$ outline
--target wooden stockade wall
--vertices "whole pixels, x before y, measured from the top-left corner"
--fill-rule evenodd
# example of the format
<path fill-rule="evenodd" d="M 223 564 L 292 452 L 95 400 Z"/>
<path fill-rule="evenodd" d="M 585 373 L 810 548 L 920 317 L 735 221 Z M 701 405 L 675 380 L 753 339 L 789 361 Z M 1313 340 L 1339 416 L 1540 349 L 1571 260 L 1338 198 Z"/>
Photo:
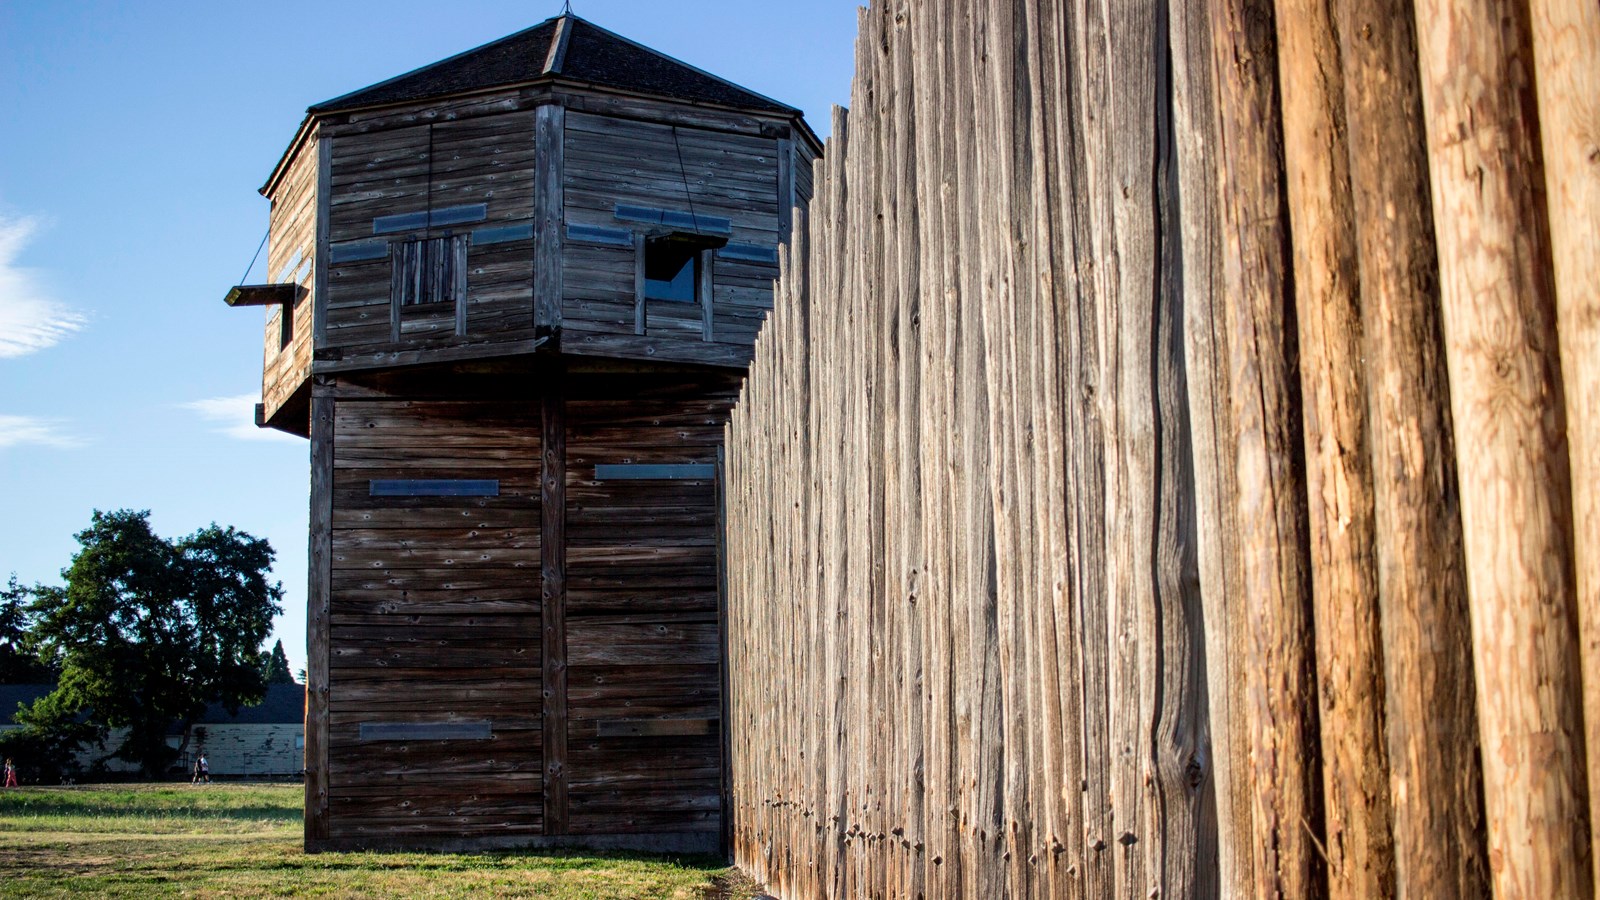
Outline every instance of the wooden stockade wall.
<path fill-rule="evenodd" d="M 807 221 L 797 218 L 774 309 L 728 432 L 726 514 L 733 853 L 782 897 L 1590 897 L 1600 764 L 1600 223 L 1600 6 L 1563 0 L 1313 4 L 1297 0 L 993 0 L 878 3 L 862 14 L 851 114 L 837 113 Z"/>

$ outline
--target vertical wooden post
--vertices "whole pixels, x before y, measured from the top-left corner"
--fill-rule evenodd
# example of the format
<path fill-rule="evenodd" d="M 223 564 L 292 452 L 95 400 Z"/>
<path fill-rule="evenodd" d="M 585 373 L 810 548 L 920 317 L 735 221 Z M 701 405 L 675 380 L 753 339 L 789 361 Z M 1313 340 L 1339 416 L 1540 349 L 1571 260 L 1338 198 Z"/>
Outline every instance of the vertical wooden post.
<path fill-rule="evenodd" d="M 1383 647 L 1386 744 L 1389 758 L 1397 895 L 1408 897 L 1483 897 L 1490 892 L 1481 816 L 1482 798 L 1471 640 L 1449 404 L 1438 304 L 1438 279 L 1414 25 L 1409 1 L 1354 0 L 1336 5 L 1361 295 L 1361 323 L 1374 494 L 1374 530 Z"/>
<path fill-rule="evenodd" d="M 635 232 L 633 236 L 634 246 L 634 294 L 635 310 L 634 333 L 638 335 L 645 335 L 647 325 L 646 274 L 646 240 L 642 232 Z"/>
<path fill-rule="evenodd" d="M 721 784 L 719 846 L 724 855 L 731 853 L 732 813 L 731 795 L 732 791 L 731 777 L 732 765 L 729 663 L 729 634 L 728 601 L 729 597 L 726 484 L 727 480 L 726 441 L 727 429 L 724 429 L 724 445 L 718 445 L 715 488 L 716 497 L 717 535 L 716 539 L 719 666 L 719 728 L 720 780 Z"/>
<path fill-rule="evenodd" d="M 1298 329 L 1312 578 L 1330 897 L 1363 900 L 1393 896 L 1394 886 L 1388 771 L 1384 730 L 1383 663 L 1377 592 L 1372 474 L 1368 445 L 1354 215 L 1350 188 L 1340 50 L 1330 5 L 1312 0 L 1279 0 L 1277 11 L 1287 193 L 1291 215 L 1296 322 Z"/>
<path fill-rule="evenodd" d="M 329 809 L 329 695 L 332 505 L 333 501 L 335 400 L 320 379 L 313 386 L 310 453 L 311 459 L 308 572 L 308 625 L 305 741 L 305 821 L 304 844 L 308 853 L 324 849 L 330 836 Z"/>
<path fill-rule="evenodd" d="M 564 374 L 560 362 L 552 362 L 543 369 L 541 381 L 541 549 L 542 699 L 543 797 L 544 835 L 559 835 L 567 833 L 568 807 L 566 762 L 567 756 L 567 662 L 565 621 L 566 589 L 565 567 L 566 455 Z"/>
<path fill-rule="evenodd" d="M 1440 266 L 1444 325 L 1461 485 L 1461 505 L 1474 639 L 1491 870 L 1496 897 L 1588 897 L 1592 890 L 1572 546 L 1572 512 L 1554 294 L 1537 125 L 1529 88 L 1534 82 L 1527 6 L 1510 0 L 1419 0 L 1416 11 Z"/>
<path fill-rule="evenodd" d="M 778 238 L 781 243 L 788 243 L 792 234 L 795 199 L 794 167 L 795 163 L 795 143 L 793 139 L 784 138 L 776 140 L 778 228 Z"/>
<path fill-rule="evenodd" d="M 1321 832 L 1321 782 L 1315 751 L 1316 711 L 1298 380 L 1294 369 L 1295 325 L 1288 291 L 1290 268 L 1273 11 L 1269 0 L 1221 0 L 1212 7 L 1219 115 L 1219 200 L 1223 224 L 1223 272 L 1228 323 L 1242 573 L 1249 651 L 1244 675 L 1249 702 L 1256 897 L 1307 897 L 1321 892 L 1322 863 L 1314 844 Z"/>
<path fill-rule="evenodd" d="M 698 277 L 694 292 L 701 305 L 702 325 L 702 341 L 712 341 L 714 336 L 714 303 L 715 295 L 714 266 L 715 252 L 709 248 L 699 252 Z"/>
<path fill-rule="evenodd" d="M 1532 0 L 1531 7 L 1534 58 L 1551 239 L 1573 497 L 1573 541 L 1580 638 L 1592 857 L 1600 885 L 1600 255 L 1594 243 L 1600 228 L 1600 120 L 1594 97 L 1600 86 L 1600 5 L 1588 0 Z"/>
<path fill-rule="evenodd" d="M 320 348 L 326 340 L 327 304 L 327 290 L 331 257 L 331 198 L 332 190 L 331 171 L 333 139 L 318 127 L 313 138 L 317 154 L 315 246 L 312 303 L 313 348 Z"/>
<path fill-rule="evenodd" d="M 537 107 L 535 123 L 535 239 L 533 275 L 533 322 L 538 336 L 548 336 L 558 345 L 562 319 L 562 259 L 564 216 L 564 107 L 554 102 Z"/>

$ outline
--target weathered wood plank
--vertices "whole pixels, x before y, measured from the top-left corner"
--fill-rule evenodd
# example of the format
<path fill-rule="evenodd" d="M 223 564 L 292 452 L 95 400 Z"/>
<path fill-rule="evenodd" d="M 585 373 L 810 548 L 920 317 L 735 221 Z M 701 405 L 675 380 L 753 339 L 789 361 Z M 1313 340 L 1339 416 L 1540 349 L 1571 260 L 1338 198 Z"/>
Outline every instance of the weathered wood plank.
<path fill-rule="evenodd" d="M 569 821 L 567 786 L 567 701 L 566 539 L 565 534 L 566 494 L 566 405 L 561 368 L 555 364 L 546 368 L 541 395 L 542 460 L 541 479 L 542 590 L 542 640 L 543 802 L 543 827 L 546 835 L 566 834 Z"/>
<path fill-rule="evenodd" d="M 535 135 L 537 157 L 535 189 L 535 251 L 533 277 L 533 320 L 536 334 L 541 337 L 559 336 L 561 329 L 563 223 L 565 219 L 563 184 L 566 110 L 559 104 L 547 104 L 539 107 L 536 114 Z"/>
<path fill-rule="evenodd" d="M 335 451 L 334 422 L 337 400 L 320 394 L 320 385 L 313 390 L 311 432 L 310 546 L 308 559 L 307 666 L 307 702 L 305 732 L 305 757 L 306 761 L 305 846 L 308 852 L 319 851 L 330 836 L 329 754 L 330 634 L 332 626 L 329 615 L 332 590 L 332 510 L 334 505 L 332 480 Z"/>

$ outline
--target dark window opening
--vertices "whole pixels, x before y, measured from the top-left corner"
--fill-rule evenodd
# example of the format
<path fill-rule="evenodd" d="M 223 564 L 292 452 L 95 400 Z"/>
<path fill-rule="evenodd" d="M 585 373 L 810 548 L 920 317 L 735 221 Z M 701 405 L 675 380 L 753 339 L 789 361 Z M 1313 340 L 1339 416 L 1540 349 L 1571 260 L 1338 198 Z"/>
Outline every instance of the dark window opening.
<path fill-rule="evenodd" d="M 454 304 L 465 289 L 466 235 L 415 240 L 396 244 L 393 253 L 393 293 L 402 307 L 442 304 Z"/>
<path fill-rule="evenodd" d="M 645 241 L 645 299 L 691 303 L 696 302 L 700 247 L 692 243 L 665 238 L 652 238 Z"/>
<path fill-rule="evenodd" d="M 280 350 L 288 348 L 293 340 L 294 318 L 294 303 L 285 303 L 280 306 L 280 326 L 279 330 Z"/>

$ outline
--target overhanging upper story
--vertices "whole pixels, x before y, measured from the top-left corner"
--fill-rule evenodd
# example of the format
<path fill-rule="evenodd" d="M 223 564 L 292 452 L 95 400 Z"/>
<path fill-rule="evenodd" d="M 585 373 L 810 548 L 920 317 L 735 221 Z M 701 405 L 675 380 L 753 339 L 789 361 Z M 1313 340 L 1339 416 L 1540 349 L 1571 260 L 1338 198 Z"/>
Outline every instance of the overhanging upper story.
<path fill-rule="evenodd" d="M 267 306 L 262 404 L 257 423 L 304 435 L 312 375 L 502 358 L 544 353 L 739 368 L 746 366 L 778 272 L 778 249 L 810 202 L 812 162 L 822 149 L 799 112 L 569 15 L 313 107 L 261 192 L 271 201 L 267 283 L 231 290 L 229 304 Z"/>

